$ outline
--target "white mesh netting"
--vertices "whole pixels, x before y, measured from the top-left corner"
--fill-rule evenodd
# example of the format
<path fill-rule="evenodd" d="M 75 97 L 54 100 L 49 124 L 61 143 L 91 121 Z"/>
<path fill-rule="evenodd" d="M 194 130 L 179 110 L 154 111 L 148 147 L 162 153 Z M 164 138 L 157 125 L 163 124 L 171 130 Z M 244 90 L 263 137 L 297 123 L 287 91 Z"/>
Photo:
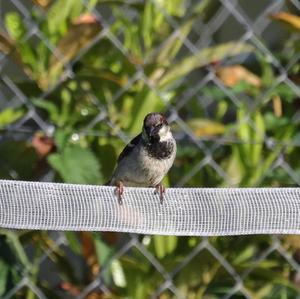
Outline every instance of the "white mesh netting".
<path fill-rule="evenodd" d="M 148 188 L 126 188 L 124 202 L 120 207 L 114 193 L 114 188 L 106 186 L 77 185 L 67 184 L 13 181 L 0 181 L 0 227 L 7 228 L 54 230 L 116 231 L 149 234 L 211 236 L 253 234 L 300 234 L 300 188 L 173 188 L 167 189 L 164 203 L 160 204 L 158 196 L 154 194 L 154 189 Z"/>

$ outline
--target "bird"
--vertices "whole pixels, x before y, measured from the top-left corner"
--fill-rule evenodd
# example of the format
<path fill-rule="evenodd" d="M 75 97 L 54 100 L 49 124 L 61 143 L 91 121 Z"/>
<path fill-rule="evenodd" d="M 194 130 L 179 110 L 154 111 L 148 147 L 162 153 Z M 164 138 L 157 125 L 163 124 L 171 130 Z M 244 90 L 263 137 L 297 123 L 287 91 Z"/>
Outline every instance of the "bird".
<path fill-rule="evenodd" d="M 169 125 L 166 118 L 163 114 L 157 112 L 153 112 L 146 115 L 143 122 L 142 132 L 130 141 L 125 147 L 118 157 L 117 164 L 108 185 L 116 186 L 116 194 L 118 198 L 119 204 L 123 204 L 124 187 L 155 187 L 160 199 L 160 203 L 163 203 L 165 191 L 165 187 L 161 184 L 163 179 L 173 164 L 176 154 L 177 149 L 176 142 L 173 136 Z"/>

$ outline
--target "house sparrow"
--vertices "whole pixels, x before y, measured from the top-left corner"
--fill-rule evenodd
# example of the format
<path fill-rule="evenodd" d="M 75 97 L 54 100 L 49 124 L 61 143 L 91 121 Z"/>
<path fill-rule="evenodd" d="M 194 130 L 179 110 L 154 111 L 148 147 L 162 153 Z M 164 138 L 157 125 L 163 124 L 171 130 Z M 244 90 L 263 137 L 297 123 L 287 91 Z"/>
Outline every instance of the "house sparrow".
<path fill-rule="evenodd" d="M 110 181 L 109 185 L 117 185 L 116 192 L 120 204 L 122 204 L 122 199 L 124 191 L 124 186 L 139 187 L 155 187 L 157 193 L 159 193 L 161 204 L 163 201 L 165 190 L 162 184 L 163 177 L 165 176 L 172 165 L 176 155 L 176 142 L 170 130 L 170 127 L 164 115 L 157 113 L 149 113 L 144 119 L 142 132 L 131 141 L 123 150 L 118 158 L 117 165 Z"/>

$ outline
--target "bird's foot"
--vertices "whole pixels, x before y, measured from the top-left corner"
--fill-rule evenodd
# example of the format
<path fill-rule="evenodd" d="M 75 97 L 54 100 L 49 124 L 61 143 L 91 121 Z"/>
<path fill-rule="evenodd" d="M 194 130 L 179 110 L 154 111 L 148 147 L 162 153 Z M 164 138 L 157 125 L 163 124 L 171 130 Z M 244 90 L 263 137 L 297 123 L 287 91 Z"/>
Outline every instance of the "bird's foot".
<path fill-rule="evenodd" d="M 118 182 L 116 186 L 115 193 L 118 199 L 119 204 L 122 205 L 123 203 L 124 187 L 124 185 L 122 181 L 121 181 L 119 182 Z"/>
<path fill-rule="evenodd" d="M 162 184 L 159 184 L 155 187 L 156 189 L 155 193 L 157 194 L 158 193 L 159 195 L 161 205 L 162 203 L 163 205 L 164 197 L 166 189 Z"/>

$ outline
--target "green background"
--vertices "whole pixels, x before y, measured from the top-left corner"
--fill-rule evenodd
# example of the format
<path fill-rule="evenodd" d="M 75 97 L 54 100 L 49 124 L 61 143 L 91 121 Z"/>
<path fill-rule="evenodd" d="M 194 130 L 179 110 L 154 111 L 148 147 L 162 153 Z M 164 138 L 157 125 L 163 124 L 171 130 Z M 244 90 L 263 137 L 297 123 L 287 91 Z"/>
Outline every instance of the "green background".
<path fill-rule="evenodd" d="M 300 136 L 299 132 L 300 82 L 299 67 L 300 29 L 299 5 L 294 1 L 213 1 L 167 0 L 140 1 L 52 0 L 20 1 L 1 2 L 0 59 L 0 179 L 52 181 L 85 184 L 103 184 L 109 180 L 119 154 L 126 143 L 140 131 L 144 116 L 150 111 L 161 111 L 169 117 L 178 145 L 178 153 L 173 167 L 164 182 L 166 186 L 187 187 L 261 187 L 300 186 Z M 10 231 L 2 230 L 0 237 L 0 297 L 11 298 L 61 298 L 221 298 L 297 298 L 300 281 L 297 277 L 300 241 L 297 236 L 260 236 L 209 238 L 164 236 L 148 236 L 111 233 Z"/>

